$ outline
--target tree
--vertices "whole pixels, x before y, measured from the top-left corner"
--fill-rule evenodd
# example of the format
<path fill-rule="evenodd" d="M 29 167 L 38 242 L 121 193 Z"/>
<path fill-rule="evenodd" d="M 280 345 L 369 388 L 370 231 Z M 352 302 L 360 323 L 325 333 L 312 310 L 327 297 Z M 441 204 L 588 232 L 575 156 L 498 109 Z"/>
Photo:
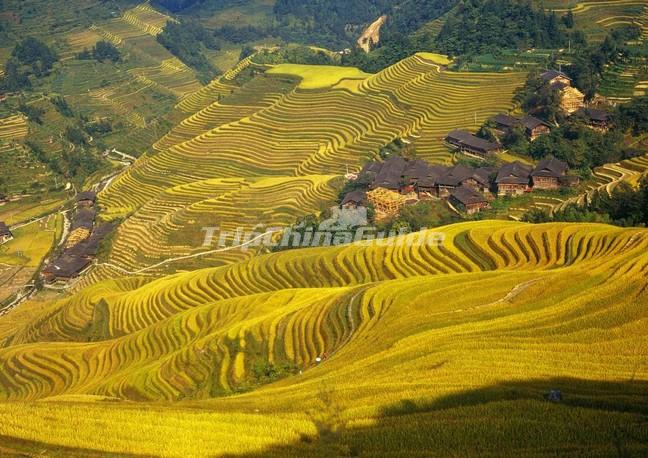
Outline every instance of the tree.
<path fill-rule="evenodd" d="M 102 40 L 97 42 L 94 48 L 92 53 L 94 58 L 102 63 L 105 60 L 109 60 L 113 62 L 118 62 L 121 58 L 119 50 L 109 41 Z"/>
<path fill-rule="evenodd" d="M 566 28 L 571 29 L 574 27 L 574 17 L 572 9 L 569 9 L 569 10 L 566 15 L 562 18 L 564 24 Z"/>

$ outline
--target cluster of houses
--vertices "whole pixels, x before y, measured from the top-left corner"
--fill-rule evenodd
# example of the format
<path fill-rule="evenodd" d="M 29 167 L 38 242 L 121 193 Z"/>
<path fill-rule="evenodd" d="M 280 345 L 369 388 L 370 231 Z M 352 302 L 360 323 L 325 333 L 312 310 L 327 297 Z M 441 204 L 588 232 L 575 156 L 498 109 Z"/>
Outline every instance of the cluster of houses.
<path fill-rule="evenodd" d="M 110 224 L 95 225 L 96 213 L 94 208 L 96 201 L 96 192 L 82 192 L 77 195 L 76 202 L 76 212 L 71 224 L 70 233 L 66 241 L 63 252 L 46 266 L 42 273 L 43 280 L 47 283 L 64 282 L 72 280 L 80 276 L 85 270 L 89 268 L 97 254 L 101 242 L 112 229 Z"/>
<path fill-rule="evenodd" d="M 359 189 L 346 194 L 341 203 L 342 208 L 354 208 L 371 203 L 375 209 L 377 219 L 396 215 L 404 205 L 413 204 L 421 200 L 429 200 L 440 199 L 445 200 L 455 208 L 468 214 L 472 214 L 489 207 L 495 196 L 518 196 L 535 190 L 552 190 L 578 185 L 578 177 L 567 175 L 568 167 L 566 163 L 551 157 L 544 159 L 535 167 L 517 161 L 498 168 L 492 167 L 473 168 L 459 164 L 454 166 L 431 165 L 421 160 L 407 160 L 399 156 L 395 156 L 382 163 L 376 162 L 368 163 L 359 174 L 357 179 L 366 184 L 366 189 Z"/>
<path fill-rule="evenodd" d="M 13 235 L 10 229 L 5 223 L 0 221 L 0 245 L 2 245 L 12 240 L 13 240 Z"/>
<path fill-rule="evenodd" d="M 580 116 L 586 124 L 597 130 L 606 131 L 611 125 L 611 114 L 606 110 L 588 107 L 584 103 L 584 95 L 577 89 L 571 86 L 571 79 L 563 73 L 555 70 L 548 70 L 539 76 L 547 84 L 561 93 L 561 109 L 570 116 Z M 530 141 L 550 132 L 551 126 L 543 120 L 527 114 L 521 117 L 516 117 L 506 114 L 499 114 L 491 118 L 496 132 L 503 136 L 518 128 L 522 130 Z M 500 152 L 502 148 L 499 143 L 480 138 L 464 130 L 457 129 L 452 131 L 446 136 L 445 141 L 452 147 L 458 151 L 483 159 L 493 154 Z"/>

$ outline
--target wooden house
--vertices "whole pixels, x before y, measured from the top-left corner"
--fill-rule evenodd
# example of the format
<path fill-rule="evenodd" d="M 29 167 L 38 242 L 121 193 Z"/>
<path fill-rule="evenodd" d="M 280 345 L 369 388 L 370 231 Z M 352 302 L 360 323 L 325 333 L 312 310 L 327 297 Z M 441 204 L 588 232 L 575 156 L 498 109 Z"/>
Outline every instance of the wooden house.
<path fill-rule="evenodd" d="M 366 200 L 366 195 L 365 191 L 361 190 L 357 190 L 349 192 L 345 195 L 341 203 L 341 207 L 347 209 L 354 209 L 359 207 L 363 205 Z"/>
<path fill-rule="evenodd" d="M 606 110 L 591 108 L 582 108 L 574 114 L 582 117 L 589 126 L 595 129 L 603 131 L 607 131 L 610 127 L 612 123 L 612 114 Z"/>
<path fill-rule="evenodd" d="M 499 170 L 495 180 L 498 196 L 518 196 L 530 191 L 531 172 L 534 169 L 530 166 L 517 161 L 505 165 Z"/>
<path fill-rule="evenodd" d="M 446 142 L 451 145 L 459 151 L 471 154 L 481 158 L 485 158 L 489 155 L 500 151 L 500 145 L 478 137 L 464 130 L 454 130 L 445 137 Z"/>
<path fill-rule="evenodd" d="M 76 198 L 77 206 L 80 207 L 91 207 L 95 205 L 97 196 L 95 192 L 90 191 L 86 191 L 78 194 Z"/>
<path fill-rule="evenodd" d="M 566 113 L 570 115 L 583 108 L 584 106 L 584 94 L 577 89 L 569 86 L 564 88 L 560 90 L 561 94 L 561 99 L 560 106 L 562 110 Z"/>
<path fill-rule="evenodd" d="M 439 198 L 445 198 L 449 197 L 451 191 L 461 186 L 466 181 L 472 178 L 474 170 L 468 167 L 459 164 L 450 168 L 436 179 L 436 193 Z"/>
<path fill-rule="evenodd" d="M 568 170 L 568 164 L 552 157 L 548 157 L 541 160 L 534 170 L 531 173 L 532 184 L 534 189 L 552 190 L 559 189 L 561 185 L 559 179 L 564 176 Z"/>
<path fill-rule="evenodd" d="M 532 141 L 542 135 L 550 132 L 550 128 L 548 124 L 541 120 L 530 115 L 526 115 L 521 118 L 517 118 L 506 114 L 499 114 L 492 118 L 495 125 L 495 129 L 502 134 L 509 134 L 513 129 L 518 128 L 524 130 L 526 136 Z"/>
<path fill-rule="evenodd" d="M 461 186 L 451 191 L 449 201 L 454 207 L 468 214 L 473 214 L 478 212 L 485 208 L 489 208 L 489 200 L 482 194 L 467 186 Z"/>
<path fill-rule="evenodd" d="M 46 267 L 43 271 L 42 275 L 45 282 L 50 283 L 58 281 L 69 281 L 80 276 L 91 263 L 91 260 L 85 257 L 72 256 L 64 254 Z"/>
<path fill-rule="evenodd" d="M 552 70 L 548 70 L 540 74 L 540 79 L 546 84 L 553 86 L 561 85 L 562 86 L 571 86 L 572 80 L 564 73 L 560 71 Z"/>
<path fill-rule="evenodd" d="M 0 222 L 0 245 L 4 244 L 12 240 L 13 240 L 13 235 L 11 231 L 7 225 L 3 222 Z"/>
<path fill-rule="evenodd" d="M 399 192 L 404 183 L 404 173 L 408 163 L 405 159 L 399 156 L 393 156 L 383 163 L 379 170 L 373 183 L 372 188 L 383 188 L 392 191 Z"/>

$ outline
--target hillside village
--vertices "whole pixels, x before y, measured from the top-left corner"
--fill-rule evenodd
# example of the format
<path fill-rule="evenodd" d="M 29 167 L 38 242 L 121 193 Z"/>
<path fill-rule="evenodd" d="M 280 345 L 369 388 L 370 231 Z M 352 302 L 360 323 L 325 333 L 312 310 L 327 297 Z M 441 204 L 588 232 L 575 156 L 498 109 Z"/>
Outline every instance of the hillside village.
<path fill-rule="evenodd" d="M 373 162 L 366 164 L 357 177 L 358 182 L 367 185 L 346 194 L 341 201 L 341 207 L 352 208 L 370 203 L 376 211 L 376 219 L 383 219 L 397 215 L 403 206 L 414 204 L 422 200 L 444 200 L 454 208 L 467 214 L 473 214 L 487 208 L 498 197 L 514 197 L 538 190 L 556 190 L 562 187 L 572 187 L 578 184 L 580 178 L 568 174 L 569 169 L 567 164 L 554 158 L 543 159 L 537 166 L 533 167 L 518 161 L 498 167 L 483 167 L 475 168 L 459 164 L 454 166 L 431 165 L 421 160 L 408 160 L 396 155 L 383 163 Z"/>
<path fill-rule="evenodd" d="M 96 224 L 96 213 L 95 206 L 97 197 L 95 192 L 86 191 L 79 193 L 76 197 L 76 203 L 68 237 L 64 242 L 63 248 L 43 270 L 41 276 L 46 284 L 52 284 L 58 282 L 68 282 L 77 278 L 88 269 L 97 255 L 102 241 L 112 229 L 112 224 Z"/>
<path fill-rule="evenodd" d="M 552 191 L 579 186 L 580 177 L 571 173 L 568 164 L 551 156 L 543 158 L 534 166 L 518 160 L 496 167 L 491 166 L 475 167 L 460 164 L 445 166 L 414 159 L 410 160 L 400 156 L 392 156 L 384 162 L 371 162 L 365 165 L 358 175 L 352 178 L 357 182 L 352 187 L 357 188 L 343 196 L 340 205 L 347 208 L 371 204 L 375 210 L 377 220 L 397 216 L 403 206 L 412 205 L 425 200 L 440 200 L 445 202 L 454 210 L 468 215 L 472 215 L 490 207 L 497 198 L 519 196 L 536 191 Z M 456 129 L 448 133 L 445 139 L 448 146 L 458 152 L 482 161 L 496 157 L 504 149 L 499 139 L 509 134 L 515 129 L 520 129 L 530 142 L 550 133 L 553 125 L 528 113 L 518 117 L 501 112 L 487 121 L 497 136 L 492 140 L 485 139 L 465 130 Z M 586 107 L 583 94 L 571 86 L 571 79 L 563 73 L 555 70 L 546 70 L 540 74 L 540 78 L 546 85 L 560 93 L 560 107 L 567 116 L 579 116 L 593 129 L 604 131 L 610 127 L 611 115 L 607 110 Z"/>

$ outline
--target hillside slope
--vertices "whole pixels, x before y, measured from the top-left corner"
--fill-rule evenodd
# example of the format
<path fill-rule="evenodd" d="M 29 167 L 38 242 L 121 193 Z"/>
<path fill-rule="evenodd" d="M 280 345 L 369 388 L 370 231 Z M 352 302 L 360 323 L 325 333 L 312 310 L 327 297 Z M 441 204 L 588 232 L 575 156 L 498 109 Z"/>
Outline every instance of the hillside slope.
<path fill-rule="evenodd" d="M 134 278 L 101 283 L 61 302 L 26 304 L 1 319 L 0 396 L 11 404 L 0 403 L 0 434 L 14 450 L 60 447 L 71 455 L 80 451 L 181 455 L 189 449 L 198 456 L 227 453 L 242 454 L 355 453 L 409 456 L 432 448 L 439 453 L 516 454 L 532 448 L 548 455 L 582 453 L 606 457 L 620 448 L 639 454 L 646 453 L 648 409 L 647 313 L 648 231 L 599 225 L 573 224 L 532 225 L 488 221 L 443 227 L 446 238 L 442 246 L 400 243 L 395 246 L 347 246 L 276 253 L 229 266 L 179 274 L 154 281 Z M 182 401 L 153 406 L 156 417 L 129 401 Z M 542 398 L 551 388 L 563 391 L 563 403 L 549 403 Z M 167 427 L 176 430 L 173 440 L 155 438 Z M 44 418 L 66 418 L 65 425 L 43 424 Z M 238 439 L 219 442 L 225 431 L 235 431 Z M 94 437 L 92 432 L 105 427 L 109 433 Z M 205 422 L 206 428 L 195 428 L 196 421 Z M 69 433 L 74 424 L 82 433 Z M 83 417 L 72 419 L 81 408 Z M 118 438 L 109 432 L 120 428 Z"/>
<path fill-rule="evenodd" d="M 347 169 L 358 170 L 364 160 L 376 157 L 381 147 L 399 137 L 410 137 L 415 143 L 419 157 L 436 162 L 451 162 L 452 154 L 442 141 L 446 134 L 456 127 L 473 128 L 493 114 L 511 107 L 514 90 L 523 83 L 523 73 L 463 73 L 446 71 L 423 55 L 415 55 L 369 78 L 358 72 L 354 79 L 338 78 L 338 67 L 313 67 L 330 86 L 311 90 L 294 86 L 295 75 L 284 73 L 296 68 L 301 75 L 308 74 L 306 66 L 280 66 L 281 74 L 261 74 L 237 91 L 227 91 L 228 96 L 220 97 L 225 82 L 216 82 L 189 99 L 196 111 L 156 143 L 157 151 L 142 158 L 126 173 L 113 181 L 100 197 L 104 218 L 128 217 L 117 233 L 110 262 L 123 269 L 138 271 L 172 256 L 199 252 L 202 225 L 188 222 L 211 219 L 219 225 L 251 227 L 245 219 L 202 204 L 217 199 L 226 209 L 234 203 L 227 192 L 220 197 L 218 187 L 205 186 L 206 180 L 257 181 L 271 177 L 286 183 L 293 181 L 292 192 L 277 193 L 275 188 L 255 191 L 255 211 L 263 215 L 278 207 L 294 207 L 294 192 L 300 192 L 297 185 L 315 177 L 343 175 Z M 332 204 L 333 192 L 320 186 L 308 192 L 308 204 L 292 210 L 293 220 L 305 213 L 315 213 Z M 228 252 L 226 256 L 207 256 L 203 265 L 225 264 L 246 257 L 242 252 Z M 285 225 L 293 222 L 286 218 L 262 219 L 263 224 Z M 156 245 L 165 247 L 169 254 L 161 253 Z M 179 263 L 174 268 L 196 268 Z"/>

